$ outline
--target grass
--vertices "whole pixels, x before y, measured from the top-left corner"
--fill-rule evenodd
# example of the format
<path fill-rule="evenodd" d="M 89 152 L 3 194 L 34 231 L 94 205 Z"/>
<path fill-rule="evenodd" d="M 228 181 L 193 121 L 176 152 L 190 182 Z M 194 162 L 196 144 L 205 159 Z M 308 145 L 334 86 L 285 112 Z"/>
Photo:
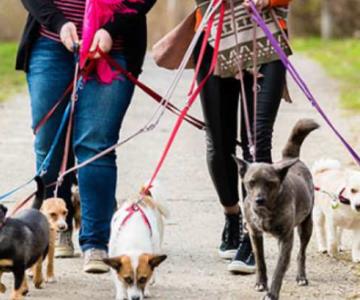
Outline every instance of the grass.
<path fill-rule="evenodd" d="M 22 90 L 24 86 L 25 82 L 25 77 L 23 72 L 15 71 L 15 61 L 17 46 L 15 43 L 0 42 L 0 102 L 5 100 L 13 94 Z"/>
<path fill-rule="evenodd" d="M 294 39 L 293 44 L 295 51 L 303 52 L 312 58 L 320 62 L 329 74 L 341 82 L 341 98 L 342 106 L 346 109 L 360 111 L 360 44 L 359 40 L 351 39 L 325 41 L 318 38 L 310 38 L 306 39 Z"/>

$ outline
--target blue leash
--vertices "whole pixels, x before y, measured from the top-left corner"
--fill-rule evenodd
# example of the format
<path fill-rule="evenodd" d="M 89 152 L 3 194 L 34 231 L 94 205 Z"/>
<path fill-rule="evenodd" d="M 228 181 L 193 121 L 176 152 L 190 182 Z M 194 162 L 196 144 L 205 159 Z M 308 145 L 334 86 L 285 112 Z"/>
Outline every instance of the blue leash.
<path fill-rule="evenodd" d="M 25 183 L 17 187 L 10 191 L 0 195 L 0 201 L 2 201 L 24 188 L 34 181 L 37 176 L 42 177 L 47 171 L 51 163 L 51 161 L 56 149 L 57 144 L 58 145 L 61 138 L 61 135 L 65 128 L 67 124 L 70 115 L 71 107 L 71 102 L 69 102 L 66 108 L 59 127 L 52 144 L 48 152 L 46 157 L 33 178 Z M 84 85 L 83 84 L 83 80 L 82 75 L 77 82 L 75 89 L 73 94 L 77 94 L 80 89 L 83 89 Z M 74 54 L 77 62 L 79 58 L 78 54 Z"/>

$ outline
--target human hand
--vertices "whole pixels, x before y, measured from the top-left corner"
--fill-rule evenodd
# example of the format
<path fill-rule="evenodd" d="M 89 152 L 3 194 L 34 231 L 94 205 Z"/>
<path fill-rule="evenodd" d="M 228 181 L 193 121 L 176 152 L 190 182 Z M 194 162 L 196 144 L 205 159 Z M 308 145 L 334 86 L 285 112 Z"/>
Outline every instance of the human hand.
<path fill-rule="evenodd" d="M 92 44 L 90 48 L 90 52 L 93 52 L 97 50 L 97 48 L 98 48 L 104 52 L 107 53 L 111 51 L 113 43 L 113 41 L 109 33 L 109 32 L 104 29 L 99 29 L 95 34 Z M 97 52 L 93 58 L 97 60 L 100 56 L 99 52 L 98 54 Z"/>
<path fill-rule="evenodd" d="M 79 44 L 79 37 L 78 37 L 76 25 L 72 22 L 66 22 L 61 28 L 59 35 L 60 35 L 60 39 L 63 45 L 71 52 L 75 51 L 74 50 L 74 44 Z"/>
<path fill-rule="evenodd" d="M 270 6 L 270 0 L 253 0 L 258 10 L 260 10 L 260 11 Z M 244 0 L 244 2 L 243 4 L 246 9 L 250 9 L 250 1 L 248 0 Z"/>

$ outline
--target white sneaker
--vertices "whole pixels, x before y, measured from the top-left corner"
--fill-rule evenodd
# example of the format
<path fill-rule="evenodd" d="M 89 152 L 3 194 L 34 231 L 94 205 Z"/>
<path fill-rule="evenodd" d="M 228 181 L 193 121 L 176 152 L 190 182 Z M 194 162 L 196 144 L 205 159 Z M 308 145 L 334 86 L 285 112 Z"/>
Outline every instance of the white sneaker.
<path fill-rule="evenodd" d="M 83 268 L 84 272 L 89 273 L 97 274 L 106 273 L 110 271 L 110 270 L 109 266 L 104 263 L 103 259 L 108 257 L 107 252 L 103 250 L 92 248 L 93 249 L 86 250 L 84 253 L 84 266 Z"/>
<path fill-rule="evenodd" d="M 55 243 L 55 254 L 54 254 L 56 258 L 70 258 L 75 256 L 74 246 L 72 240 L 72 231 L 68 231 L 62 232 L 58 232 L 57 235 Z"/>

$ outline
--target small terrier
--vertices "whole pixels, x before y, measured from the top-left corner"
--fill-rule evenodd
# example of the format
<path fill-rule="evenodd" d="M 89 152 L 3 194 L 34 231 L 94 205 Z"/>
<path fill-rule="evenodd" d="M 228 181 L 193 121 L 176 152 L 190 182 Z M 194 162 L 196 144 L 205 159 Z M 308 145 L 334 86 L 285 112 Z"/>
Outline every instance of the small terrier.
<path fill-rule="evenodd" d="M 315 198 L 315 205 L 313 214 L 315 225 L 315 229 L 319 251 L 323 253 L 327 253 L 331 256 L 335 256 L 339 250 L 344 248 L 341 243 L 343 228 L 352 231 L 352 261 L 356 263 L 360 263 L 360 171 L 352 170 L 343 168 L 338 160 L 324 159 L 316 162 L 312 168 L 312 172 L 316 189 Z"/>
<path fill-rule="evenodd" d="M 60 198 L 50 198 L 45 200 L 41 208 L 41 212 L 45 215 L 48 221 L 50 226 L 49 237 L 49 248 L 47 258 L 47 265 L 46 282 L 52 283 L 56 281 L 54 273 L 54 263 L 55 245 L 56 237 L 59 232 L 63 232 L 67 230 L 68 226 L 66 222 L 66 218 L 68 214 L 68 210 L 66 204 L 64 200 Z"/>
<path fill-rule="evenodd" d="M 256 262 L 256 291 L 267 291 L 263 300 L 278 300 L 284 276 L 290 262 L 291 253 L 294 237 L 294 228 L 297 227 L 300 238 L 300 249 L 298 257 L 298 266 L 297 281 L 298 285 L 303 286 L 308 284 L 305 267 L 306 249 L 312 234 L 312 212 L 314 201 L 314 188 L 310 171 L 299 159 L 301 145 L 308 134 L 320 126 L 312 120 L 306 119 L 299 121 L 294 128 L 283 153 L 283 160 L 275 164 L 261 163 L 249 163 L 235 157 L 247 195 L 244 201 L 244 212 L 254 250 Z M 264 253 L 263 232 L 269 233 L 279 240 L 279 255 L 270 290 L 268 291 L 268 283 Z"/>
<path fill-rule="evenodd" d="M 114 215 L 111 226 L 111 234 L 109 248 L 109 258 L 103 260 L 112 268 L 113 279 L 116 287 L 116 300 L 143 300 L 145 296 L 149 296 L 149 284 L 153 281 L 154 269 L 162 263 L 168 257 L 161 254 L 161 247 L 164 229 L 163 217 L 167 215 L 166 209 L 149 194 L 131 200 L 125 201 L 118 211 Z"/>

